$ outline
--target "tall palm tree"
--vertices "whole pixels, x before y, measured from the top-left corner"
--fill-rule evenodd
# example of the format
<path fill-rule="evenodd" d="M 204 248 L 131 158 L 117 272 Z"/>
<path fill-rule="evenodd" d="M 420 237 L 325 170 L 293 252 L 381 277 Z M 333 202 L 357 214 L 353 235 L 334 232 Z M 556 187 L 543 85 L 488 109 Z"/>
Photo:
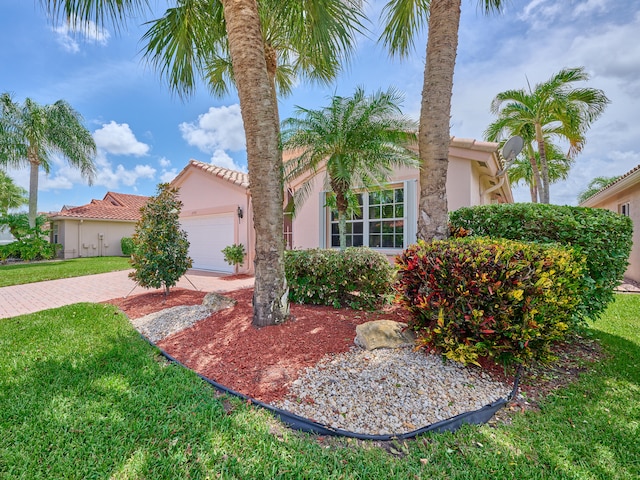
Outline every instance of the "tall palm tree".
<path fill-rule="evenodd" d="M 335 196 L 335 205 L 338 215 L 340 249 L 346 248 L 346 219 L 353 190 L 381 185 L 388 180 L 394 166 L 401 165 L 419 166 L 415 155 L 408 147 L 416 142 L 416 122 L 403 116 L 400 109 L 402 95 L 392 88 L 367 96 L 362 88 L 357 88 L 353 96 L 349 97 L 334 96 L 329 106 L 318 110 L 296 107 L 297 116 L 283 121 L 283 144 L 285 148 L 300 150 L 300 154 L 285 164 L 286 179 L 293 179 L 306 174 L 315 174 L 321 166 L 326 168 L 327 183 Z M 309 175 L 309 179 L 299 191 L 308 192 L 313 175 Z"/>
<path fill-rule="evenodd" d="M 12 178 L 7 175 L 4 171 L 0 169 L 0 215 L 7 213 L 9 209 L 15 209 L 28 204 L 27 190 L 15 184 Z"/>
<path fill-rule="evenodd" d="M 10 94 L 4 92 L 0 97 L 0 123 L 2 123 L 2 138 L 0 138 L 0 164 L 18 167 L 27 164 L 30 168 L 29 203 L 29 224 L 31 228 L 35 227 L 37 214 L 38 177 L 40 167 L 49 174 L 51 155 L 57 153 L 62 155 L 70 165 L 80 170 L 83 177 L 91 184 L 95 175 L 94 157 L 96 153 L 96 145 L 91 134 L 82 123 L 82 116 L 65 101 L 60 100 L 50 105 L 40 105 L 28 97 L 23 104 L 14 102 Z"/>
<path fill-rule="evenodd" d="M 419 142 L 419 149 L 422 166 L 420 173 L 420 191 L 418 225 L 418 236 L 426 240 L 447 238 L 448 234 L 448 209 L 446 191 L 446 184 L 450 138 L 450 120 L 454 70 L 457 51 L 461 4 L 461 0 L 390 0 L 383 9 L 385 28 L 380 38 L 393 54 L 408 55 L 413 48 L 413 39 L 419 30 L 428 22 L 428 37 L 420 119 Z M 499 11 L 505 2 L 504 0 L 479 0 L 485 12 Z"/>
<path fill-rule="evenodd" d="M 288 316 L 288 290 L 284 273 L 283 196 L 282 155 L 279 144 L 279 124 L 277 112 L 277 102 L 267 63 L 269 50 L 265 43 L 261 26 L 261 17 L 257 0 L 219 0 L 210 2 L 213 7 L 222 6 L 222 15 L 234 80 L 238 94 L 246 137 L 248 170 L 253 201 L 256 245 L 253 325 L 260 326 L 282 323 Z M 40 0 L 47 5 L 53 19 L 75 19 L 82 24 L 92 21 L 101 26 L 107 17 L 118 26 L 124 25 L 129 14 L 146 10 L 149 2 L 141 0 Z M 174 47 L 186 49 L 177 53 L 178 62 L 171 66 L 171 70 L 184 68 L 183 72 L 168 76 L 188 85 L 194 86 L 193 65 L 198 71 L 215 50 L 220 26 L 218 22 L 203 24 L 212 29 L 216 35 L 201 31 L 206 48 L 200 49 L 200 43 L 178 42 Z M 315 17 L 314 7 L 327 3 L 319 1 L 301 2 L 291 1 L 273 2 L 279 16 L 287 18 L 288 9 L 310 8 L 309 12 L 299 17 L 309 21 Z M 317 43 L 327 42 L 327 38 L 314 35 L 307 37 L 310 50 L 321 55 L 328 50 L 319 49 Z M 161 46 L 156 52 L 165 52 L 170 61 L 177 54 L 171 45 L 166 50 Z M 285 30 L 291 26 L 283 24 Z"/>
<path fill-rule="evenodd" d="M 532 152 L 533 164 L 527 151 L 522 153 L 508 169 L 508 176 L 511 186 L 516 185 L 522 182 L 529 186 L 532 203 L 538 203 L 539 199 L 539 191 L 538 186 L 539 177 L 536 176 L 532 166 L 535 163 L 537 172 L 540 161 L 538 152 Z M 557 145 L 547 142 L 545 148 L 547 155 L 549 178 L 551 184 L 561 180 L 566 180 L 574 160 L 568 157 Z"/>
<path fill-rule="evenodd" d="M 570 146 L 568 156 L 573 159 L 582 149 L 586 141 L 585 134 L 592 123 L 601 115 L 609 101 L 602 90 L 591 88 L 573 88 L 574 83 L 588 80 L 589 76 L 582 67 L 577 68 L 565 68 L 546 81 L 536 85 L 535 88 L 510 90 L 497 94 L 491 104 L 491 111 L 499 117 L 488 129 L 499 130 L 498 126 L 502 126 L 502 131 L 508 134 L 512 134 L 527 128 L 535 133 L 533 142 L 536 146 L 540 159 L 541 184 L 540 189 L 540 199 L 542 203 L 549 203 L 549 188 L 550 180 L 548 158 L 545 149 L 545 139 L 551 136 L 568 141 Z"/>

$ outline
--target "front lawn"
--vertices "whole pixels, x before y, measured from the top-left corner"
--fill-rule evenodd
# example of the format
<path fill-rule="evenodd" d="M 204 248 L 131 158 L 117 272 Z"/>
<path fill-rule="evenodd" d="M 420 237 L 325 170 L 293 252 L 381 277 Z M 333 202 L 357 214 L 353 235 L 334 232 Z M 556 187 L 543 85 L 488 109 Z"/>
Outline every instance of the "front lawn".
<path fill-rule="evenodd" d="M 225 396 L 219 396 L 193 373 L 164 361 L 111 305 L 80 304 L 0 321 L 0 478 L 97 478 L 350 479 L 388 478 L 501 479 L 640 479 L 640 296 L 617 295 L 614 303 L 592 329 L 609 355 L 576 384 L 560 390 L 543 402 L 541 411 L 515 415 L 511 425 L 467 426 L 454 434 L 433 434 L 383 448 L 371 443 L 308 436 L 286 429 L 265 412 Z"/>
<path fill-rule="evenodd" d="M 0 265 L 0 287 L 51 280 L 123 270 L 131 268 L 128 257 L 88 257 L 74 259 L 12 264 L 6 265 Z"/>

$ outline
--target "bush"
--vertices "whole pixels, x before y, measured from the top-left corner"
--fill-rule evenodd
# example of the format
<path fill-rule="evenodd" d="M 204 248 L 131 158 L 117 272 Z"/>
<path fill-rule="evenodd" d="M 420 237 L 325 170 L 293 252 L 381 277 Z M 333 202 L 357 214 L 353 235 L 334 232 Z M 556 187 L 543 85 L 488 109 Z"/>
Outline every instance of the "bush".
<path fill-rule="evenodd" d="M 157 186 L 157 195 L 151 198 L 141 210 L 141 218 L 136 225 L 135 232 L 133 237 L 134 247 L 131 263 L 134 270 L 128 275 L 142 287 L 163 288 L 165 297 L 169 294 L 170 287 L 175 286 L 179 280 L 192 265 L 192 260 L 188 255 L 189 244 L 186 232 L 180 228 L 179 214 L 183 204 L 178 198 L 178 190 L 163 182 Z"/>
<path fill-rule="evenodd" d="M 372 309 L 389 299 L 392 293 L 393 267 L 384 255 L 364 247 L 351 247 L 342 251 L 326 249 L 292 250 L 285 252 L 285 271 L 289 288 L 289 297 L 292 302 L 328 305 L 338 308 L 345 305 L 354 308 Z"/>
<path fill-rule="evenodd" d="M 132 238 L 128 237 L 122 237 L 121 240 L 121 246 L 122 254 L 125 256 L 131 256 L 134 252 L 134 242 Z"/>
<path fill-rule="evenodd" d="M 409 325 L 418 333 L 420 345 L 443 354 L 450 359 L 464 363 L 477 363 L 478 358 L 487 356 L 504 365 L 515 364 L 528 364 L 533 360 L 545 361 L 551 359 L 550 346 L 552 342 L 562 339 L 576 324 L 571 314 L 579 300 L 577 293 L 581 287 L 584 259 L 571 249 L 557 245 L 542 245 L 498 239 L 480 238 L 467 238 L 427 243 L 420 241 L 407 249 L 396 261 L 399 268 L 397 287 L 399 301 L 413 314 Z"/>
<path fill-rule="evenodd" d="M 622 279 L 627 266 L 632 244 L 632 223 L 629 218 L 607 210 L 542 204 L 504 204 L 462 208 L 450 214 L 450 223 L 453 234 L 459 233 L 541 243 L 546 242 L 554 242 L 571 246 L 586 256 L 586 267 L 581 295 L 582 301 L 579 307 L 580 312 L 585 318 L 597 319 L 613 299 L 613 292 Z"/>
<path fill-rule="evenodd" d="M 246 253 L 243 244 L 234 244 L 224 248 L 222 251 L 225 260 L 229 265 L 235 266 L 243 263 Z"/>
<path fill-rule="evenodd" d="M 18 259 L 25 261 L 48 260 L 55 257 L 57 249 L 62 246 L 50 243 L 45 239 L 37 237 L 25 237 L 17 241 L 4 245 L 0 246 L 0 261 L 5 263 L 8 258 Z"/>

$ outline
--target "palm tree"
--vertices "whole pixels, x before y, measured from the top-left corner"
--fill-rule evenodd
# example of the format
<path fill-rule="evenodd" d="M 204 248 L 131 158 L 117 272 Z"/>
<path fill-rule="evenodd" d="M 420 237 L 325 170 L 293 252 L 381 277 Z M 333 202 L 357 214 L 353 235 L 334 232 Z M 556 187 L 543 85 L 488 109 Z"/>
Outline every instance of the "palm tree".
<path fill-rule="evenodd" d="M 91 184 L 95 175 L 94 157 L 96 153 L 96 147 L 92 134 L 83 126 L 81 115 L 62 99 L 51 105 L 40 105 L 27 97 L 22 105 L 13 101 L 11 95 L 5 93 L 0 96 L 0 123 L 2 123 L 2 137 L 0 141 L 0 164 L 18 167 L 28 163 L 30 170 L 29 201 L 29 226 L 35 228 L 37 213 L 38 178 L 40 167 L 49 174 L 51 155 L 57 153 L 65 157 L 70 165 L 79 169 L 82 175 Z"/>
<path fill-rule="evenodd" d="M 268 74 L 273 88 L 283 95 L 289 95 L 295 80 L 299 76 L 327 84 L 336 77 L 340 70 L 342 61 L 348 59 L 353 51 L 355 34 L 364 32 L 363 15 L 358 7 L 359 2 L 340 0 L 327 0 L 320 2 L 284 2 L 280 0 L 263 0 L 258 4 L 260 14 Z M 197 77 L 201 77 L 209 87 L 213 95 L 221 97 L 227 94 L 234 79 L 232 62 L 230 58 L 222 4 L 215 0 L 178 0 L 175 8 L 169 8 L 162 17 L 149 23 L 150 27 L 143 37 L 145 56 L 166 80 L 170 88 L 181 96 L 188 96 L 195 90 Z"/>
<path fill-rule="evenodd" d="M 261 27 L 262 18 L 256 0 L 210 0 L 211 7 L 222 7 L 222 16 L 199 25 L 210 30 L 197 31 L 206 47 L 201 49 L 202 42 L 192 43 L 188 40 L 171 44 L 172 39 L 166 39 L 169 47 L 151 48 L 151 52 L 160 52 L 168 64 L 174 57 L 178 60 L 168 68 L 177 72 L 169 75 L 171 85 L 172 78 L 179 80 L 176 84 L 194 85 L 193 66 L 198 71 L 217 51 L 220 28 L 220 19 L 224 19 L 228 53 L 238 94 L 246 137 L 247 159 L 254 212 L 254 230 L 256 234 L 256 245 L 253 325 L 262 326 L 280 323 L 288 318 L 288 290 L 284 273 L 283 198 L 282 154 L 279 144 L 279 124 L 277 112 L 277 102 L 266 59 L 273 58 L 265 42 Z M 82 24 L 93 21 L 100 26 L 108 16 L 117 26 L 123 25 L 130 13 L 144 10 L 149 4 L 144 0 L 47 0 L 51 18 L 74 19 Z M 288 19 L 289 8 L 302 13 L 304 7 L 311 10 L 298 15 L 298 27 L 315 18 L 315 8 L 327 3 L 318 1 L 299 2 L 293 0 L 272 3 L 279 17 Z M 317 46 L 329 40 L 320 34 L 306 37 L 310 51 L 318 54 L 320 58 L 328 51 Z M 288 33 L 293 26 L 285 23 L 281 26 Z M 313 67 L 313 57 L 306 60 Z M 173 47 L 185 49 L 177 52 Z"/>
<path fill-rule="evenodd" d="M 589 77 L 582 67 L 563 69 L 545 82 L 536 85 L 534 89 L 507 90 L 496 95 L 491 104 L 491 111 L 499 117 L 487 130 L 501 131 L 510 135 L 527 128 L 534 133 L 533 143 L 535 143 L 540 159 L 541 182 L 540 187 L 540 199 L 542 203 L 549 203 L 549 188 L 550 180 L 548 158 L 545 149 L 545 139 L 551 136 L 568 141 L 570 145 L 568 156 L 573 159 L 582 149 L 586 141 L 585 134 L 592 123 L 601 115 L 609 101 L 602 90 L 591 88 L 571 88 L 575 82 L 586 81 Z"/>
<path fill-rule="evenodd" d="M 20 206 L 28 204 L 27 191 L 23 188 L 15 184 L 12 178 L 7 175 L 3 170 L 0 170 L 0 215 L 5 214 L 11 209 L 19 208 Z"/>
<path fill-rule="evenodd" d="M 582 203 L 595 194 L 612 183 L 618 180 L 621 176 L 614 176 L 610 177 L 604 176 L 598 176 L 591 180 L 586 189 L 579 193 L 578 198 L 578 203 Z"/>
<path fill-rule="evenodd" d="M 539 156 L 538 152 L 532 152 L 533 163 L 527 151 L 517 157 L 516 161 L 508 168 L 508 176 L 511 186 L 516 185 L 522 182 L 529 186 L 532 203 L 538 203 L 538 196 L 539 192 L 538 185 L 539 177 L 536 177 L 532 165 L 536 164 L 536 171 L 538 171 L 539 161 Z M 550 183 L 554 183 L 561 180 L 566 180 L 574 160 L 568 157 L 558 146 L 547 142 L 545 148 L 547 156 Z"/>
<path fill-rule="evenodd" d="M 457 51 L 461 4 L 461 0 L 390 0 L 383 9 L 385 27 L 381 39 L 393 54 L 407 56 L 413 48 L 413 39 L 419 30 L 428 22 L 428 36 L 419 132 L 419 150 L 422 167 L 420 171 L 420 191 L 418 225 L 418 236 L 425 240 L 446 238 L 448 234 L 448 210 L 446 192 L 446 184 L 450 138 L 450 119 L 454 69 Z M 501 0 L 480 0 L 485 12 L 499 11 L 505 2 Z"/>
<path fill-rule="evenodd" d="M 284 120 L 283 147 L 300 151 L 298 156 L 290 160 L 285 166 L 287 181 L 309 173 L 315 174 L 321 166 L 326 168 L 327 184 L 335 196 L 335 205 L 338 215 L 340 249 L 346 248 L 346 219 L 354 189 L 379 186 L 386 182 L 396 165 L 419 166 L 415 155 L 408 147 L 416 142 L 416 122 L 402 116 L 399 105 L 403 97 L 395 90 L 390 88 L 385 92 L 379 91 L 368 97 L 362 88 L 357 88 L 353 96 L 349 97 L 334 96 L 329 106 L 319 110 L 313 110 L 296 107 L 297 117 Z M 309 192 L 313 174 L 299 191 L 304 195 L 298 200 L 303 200 L 305 192 Z"/>

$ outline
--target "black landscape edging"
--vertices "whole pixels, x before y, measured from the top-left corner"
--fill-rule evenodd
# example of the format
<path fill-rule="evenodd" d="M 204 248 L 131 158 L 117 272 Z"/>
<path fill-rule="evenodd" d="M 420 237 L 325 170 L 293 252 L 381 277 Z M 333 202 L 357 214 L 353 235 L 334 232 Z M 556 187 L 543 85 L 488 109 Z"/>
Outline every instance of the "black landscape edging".
<path fill-rule="evenodd" d="M 324 425 L 275 407 L 233 390 L 198 373 L 194 372 L 203 380 L 220 392 L 226 393 L 244 400 L 273 413 L 284 423 L 293 429 L 313 434 L 329 436 L 339 436 L 363 440 L 382 441 L 409 439 L 428 432 L 454 432 L 465 424 L 479 425 L 488 422 L 496 412 L 505 406 L 517 393 L 519 378 L 517 374 L 513 388 L 507 399 L 501 398 L 475 411 L 465 412 L 455 416 L 412 431 L 400 434 L 378 435 L 362 434 L 341 429 L 337 429 Z M 185 365 L 160 348 L 143 335 L 141 335 L 145 340 L 159 350 L 164 357 L 183 368 L 191 370 Z"/>

